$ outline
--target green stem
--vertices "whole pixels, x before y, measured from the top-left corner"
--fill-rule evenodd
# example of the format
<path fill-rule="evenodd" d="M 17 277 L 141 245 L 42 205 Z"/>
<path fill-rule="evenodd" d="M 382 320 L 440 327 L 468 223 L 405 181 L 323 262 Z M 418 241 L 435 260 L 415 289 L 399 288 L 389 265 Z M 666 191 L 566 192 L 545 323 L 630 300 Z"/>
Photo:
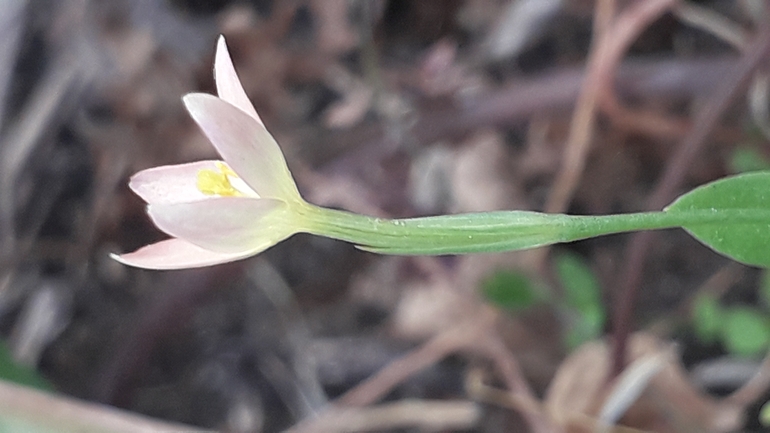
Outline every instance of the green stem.
<path fill-rule="evenodd" d="M 601 216 L 577 216 L 520 211 L 507 211 L 402 219 L 382 219 L 319 207 L 309 204 L 304 204 L 298 209 L 307 225 L 303 231 L 357 244 L 362 249 L 381 253 L 415 255 L 435 255 L 510 251 L 579 240 L 599 236 L 633 231 L 682 227 L 694 227 L 700 224 L 727 222 L 756 221 L 756 214 L 744 214 L 739 210 L 722 211 L 700 210 L 669 212 L 662 211 Z"/>

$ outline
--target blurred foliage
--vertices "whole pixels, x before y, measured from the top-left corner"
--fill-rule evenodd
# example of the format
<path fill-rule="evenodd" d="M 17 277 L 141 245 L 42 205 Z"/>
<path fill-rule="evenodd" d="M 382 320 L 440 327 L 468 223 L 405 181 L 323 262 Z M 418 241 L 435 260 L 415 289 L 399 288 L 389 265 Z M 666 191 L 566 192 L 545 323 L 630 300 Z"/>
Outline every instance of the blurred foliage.
<path fill-rule="evenodd" d="M 766 317 L 766 313 L 753 308 L 740 306 L 726 309 L 724 313 L 725 319 L 723 322 L 722 335 L 722 341 L 728 351 L 734 355 L 746 357 L 757 355 L 766 350 L 770 341 L 770 329 Z"/>
<path fill-rule="evenodd" d="M 764 404 L 760 410 L 759 417 L 759 421 L 762 426 L 766 427 L 770 427 L 770 401 L 769 401 Z"/>
<path fill-rule="evenodd" d="M 487 300 L 500 307 L 509 310 L 519 310 L 528 308 L 538 302 L 542 297 L 537 291 L 534 283 L 532 279 L 522 273 L 507 270 L 503 270 L 495 273 L 482 283 L 482 287 L 483 293 Z"/>
<path fill-rule="evenodd" d="M 714 296 L 706 295 L 701 295 L 696 298 L 693 307 L 693 320 L 694 328 L 697 338 L 702 342 L 710 345 L 716 343 L 719 338 L 723 319 L 722 308 L 717 300 Z"/>
<path fill-rule="evenodd" d="M 730 170 L 735 173 L 741 173 L 753 171 L 767 170 L 770 169 L 770 163 L 756 148 L 748 146 L 741 146 L 734 149 L 730 157 L 729 164 Z"/>
<path fill-rule="evenodd" d="M 13 358 L 11 351 L 4 342 L 0 341 L 0 379 L 42 390 L 52 390 L 51 385 L 33 368 L 18 364 Z"/>
<path fill-rule="evenodd" d="M 602 299 L 601 290 L 598 280 L 584 259 L 573 253 L 561 253 L 555 259 L 556 274 L 564 291 L 564 301 L 568 309 L 573 312 L 574 322 L 565 335 L 565 342 L 568 348 L 575 348 L 588 341 L 598 338 L 602 333 L 606 319 L 606 314 Z"/>
<path fill-rule="evenodd" d="M 698 339 L 703 343 L 708 345 L 719 343 L 732 355 L 743 357 L 752 357 L 762 354 L 770 348 L 770 286 L 770 277 L 765 270 L 759 290 L 760 305 L 756 307 L 741 305 L 728 306 L 722 305 L 716 296 L 709 294 L 702 294 L 697 297 L 693 305 L 692 314 L 692 325 Z"/>
<path fill-rule="evenodd" d="M 573 349 L 588 341 L 598 338 L 602 335 L 606 319 L 606 314 L 601 295 L 601 288 L 597 279 L 585 260 L 573 253 L 559 253 L 555 259 L 556 279 L 563 289 L 563 298 L 555 299 L 546 294 L 551 292 L 542 281 L 538 281 L 523 273 L 506 270 L 498 271 L 482 283 L 482 292 L 487 300 L 498 307 L 511 311 L 520 311 L 542 302 L 548 303 L 562 312 L 566 318 L 563 341 L 568 349 Z"/>

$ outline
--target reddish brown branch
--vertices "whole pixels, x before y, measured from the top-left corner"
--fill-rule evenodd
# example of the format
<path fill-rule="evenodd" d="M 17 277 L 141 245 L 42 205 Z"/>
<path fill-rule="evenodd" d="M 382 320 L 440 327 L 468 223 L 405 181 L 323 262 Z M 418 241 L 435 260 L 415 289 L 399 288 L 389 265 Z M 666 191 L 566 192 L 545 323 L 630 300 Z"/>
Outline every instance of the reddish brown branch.
<path fill-rule="evenodd" d="M 455 140 L 479 128 L 510 125 L 523 122 L 537 114 L 547 113 L 552 116 L 564 115 L 573 107 L 585 77 L 583 67 L 556 71 L 529 78 L 518 78 L 501 87 L 459 104 L 445 104 L 441 107 L 418 111 L 414 125 L 408 131 L 409 139 L 419 144 L 428 144 L 441 140 Z M 690 98 L 702 92 L 703 88 L 714 88 L 736 62 L 739 57 L 730 55 L 725 57 L 700 59 L 632 60 L 623 63 L 616 72 L 615 82 L 617 92 L 624 97 L 657 97 Z M 360 161 L 369 158 L 377 161 L 399 144 L 390 142 L 381 125 L 364 125 L 353 129 L 328 133 L 320 136 L 315 132 L 306 139 L 314 144 L 300 147 L 306 152 L 317 152 L 312 155 L 304 155 L 302 159 L 309 161 L 320 161 L 326 170 L 336 171 L 345 166 L 361 166 Z"/>

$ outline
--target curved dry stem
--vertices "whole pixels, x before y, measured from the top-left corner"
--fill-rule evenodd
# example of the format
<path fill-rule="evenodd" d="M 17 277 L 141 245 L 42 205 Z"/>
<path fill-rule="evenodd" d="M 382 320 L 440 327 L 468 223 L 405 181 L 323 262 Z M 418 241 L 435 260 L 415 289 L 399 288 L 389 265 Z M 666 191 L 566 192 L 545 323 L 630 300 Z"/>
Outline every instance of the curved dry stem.
<path fill-rule="evenodd" d="M 624 10 L 611 25 L 596 25 L 597 30 L 606 29 L 602 34 L 596 34 L 588 63 L 588 70 L 573 117 L 567 142 L 565 146 L 565 154 L 562 166 L 547 202 L 545 210 L 550 213 L 560 213 L 565 211 L 582 175 L 594 128 L 597 103 L 607 94 L 607 83 L 614 82 L 615 71 L 623 55 L 633 42 L 649 24 L 658 18 L 675 4 L 677 0 L 650 0 L 636 3 Z M 597 5 L 597 18 L 606 19 L 608 7 L 602 7 Z"/>

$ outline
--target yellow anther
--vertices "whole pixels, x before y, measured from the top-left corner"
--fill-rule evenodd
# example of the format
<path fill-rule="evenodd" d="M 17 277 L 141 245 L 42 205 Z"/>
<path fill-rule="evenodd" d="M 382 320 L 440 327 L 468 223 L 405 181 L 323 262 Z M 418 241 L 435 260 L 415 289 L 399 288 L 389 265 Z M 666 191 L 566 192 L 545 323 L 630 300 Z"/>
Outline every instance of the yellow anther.
<path fill-rule="evenodd" d="M 230 166 L 220 161 L 216 161 L 215 164 L 220 171 L 220 172 L 226 176 L 234 178 L 238 178 L 239 177 L 230 167 Z"/>
<path fill-rule="evenodd" d="M 203 169 L 198 172 L 196 186 L 202 193 L 207 195 L 230 196 L 239 196 L 243 194 L 235 188 L 230 181 L 230 177 L 237 178 L 237 174 L 226 164 L 218 162 L 216 165 L 218 170 L 212 169 Z"/>

